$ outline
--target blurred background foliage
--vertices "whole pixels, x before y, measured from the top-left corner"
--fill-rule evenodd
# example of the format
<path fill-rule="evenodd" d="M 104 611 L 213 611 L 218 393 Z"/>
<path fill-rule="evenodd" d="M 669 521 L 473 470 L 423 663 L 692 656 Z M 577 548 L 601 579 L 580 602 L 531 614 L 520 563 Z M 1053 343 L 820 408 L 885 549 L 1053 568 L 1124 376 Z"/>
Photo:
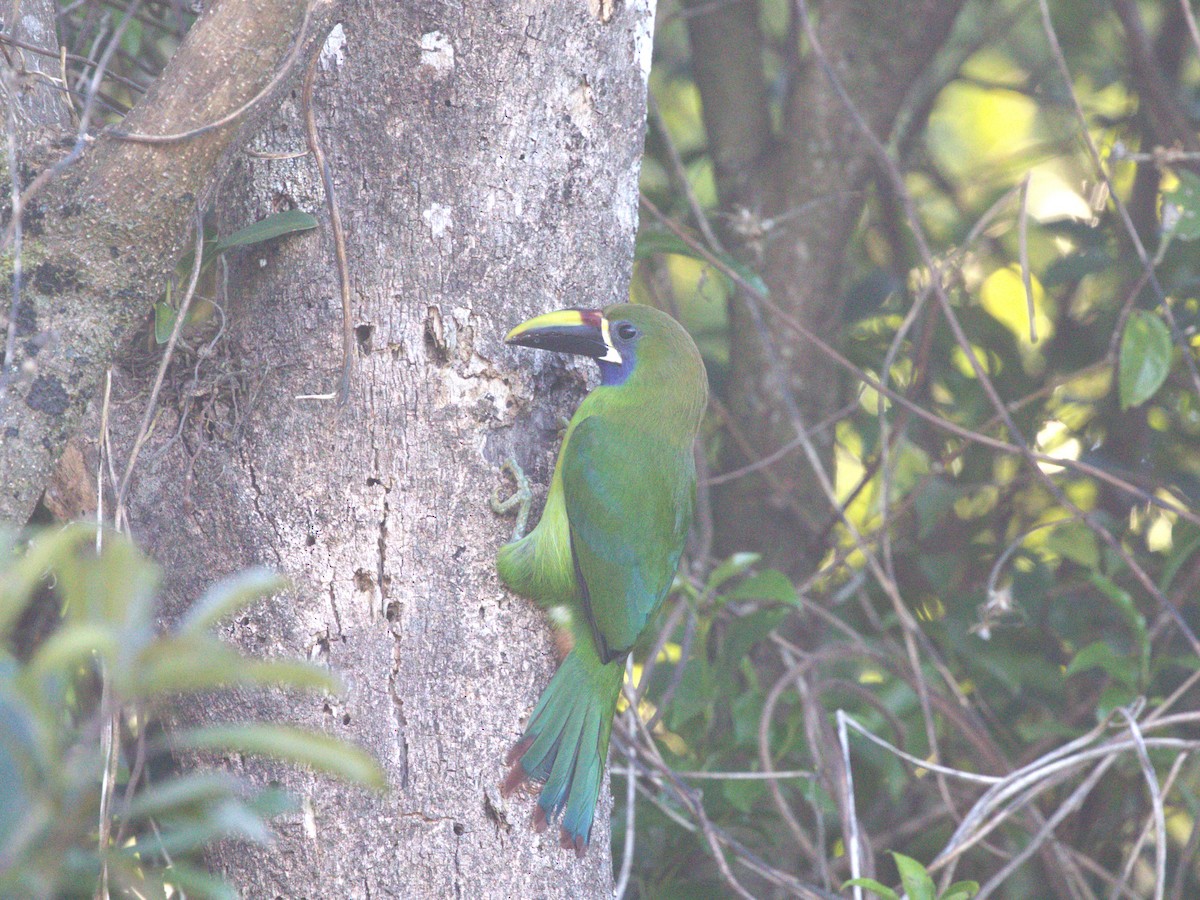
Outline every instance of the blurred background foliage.
<path fill-rule="evenodd" d="M 269 819 L 297 808 L 295 800 L 278 787 L 251 783 L 212 763 L 241 755 L 254 755 L 312 768 L 366 788 L 383 789 L 384 773 L 366 753 L 338 739 L 274 723 L 199 724 L 173 728 L 168 736 L 161 726 L 181 696 L 252 687 L 333 693 L 341 690 L 327 669 L 304 661 L 255 659 L 238 653 L 212 633 L 216 622 L 285 587 L 278 577 L 261 570 L 245 572 L 214 585 L 165 633 L 156 620 L 157 571 L 123 536 L 82 524 L 23 538 L 0 532 L 0 809 L 0 896 L 15 898 L 91 897 L 237 897 L 233 888 L 203 868 L 203 849 L 221 839 L 269 841 Z M 32 623 L 44 618 L 48 609 L 60 614 L 47 638 L 30 641 Z"/>
<path fill-rule="evenodd" d="M 872 3 L 660 3 L 634 298 L 676 311 L 702 346 L 716 397 L 706 439 L 708 498 L 693 555 L 691 582 L 672 603 L 644 697 L 664 766 L 658 768 L 627 718 L 641 773 L 634 817 L 627 816 L 623 778 L 615 777 L 614 857 L 620 861 L 630 826 L 637 840 L 627 891 L 646 897 L 725 896 L 742 888 L 756 896 L 803 894 L 784 874 L 834 894 L 851 874 L 846 835 L 855 828 L 870 875 L 896 886 L 901 878 L 886 850 L 931 864 L 949 848 L 985 786 L 930 772 L 849 730 L 850 796 L 835 711 L 915 758 L 974 773 L 1004 777 L 1108 723 L 1086 746 L 1107 748 L 1019 796 L 1020 809 L 949 865 L 943 855 L 932 873 L 941 886 L 970 877 L 994 897 L 1200 897 L 1199 770 L 1185 757 L 1195 738 L 1200 529 L 1196 517 L 1200 387 L 1195 364 L 1200 287 L 1197 118 L 1200 114 L 1200 43 L 1182 3 L 966 2 L 920 66 L 884 129 L 870 82 Z M 738 304 L 757 305 L 803 420 L 806 384 L 789 359 L 830 356 L 793 326 L 798 322 L 845 358 L 817 388 L 837 398 L 807 420 L 833 496 L 804 488 L 796 471 L 774 465 L 779 452 L 810 469 L 799 438 L 762 443 L 742 411 L 756 396 L 784 421 L 787 409 L 736 371 Z M 756 57 L 773 135 L 737 170 L 723 119 L 751 114 L 752 98 L 706 81 L 694 55 L 710 19 L 729 64 Z M 786 163 L 790 143 L 808 154 L 796 177 L 839 172 L 828 153 L 870 156 L 863 177 L 810 183 L 810 200 L 791 211 L 752 189 L 760 172 Z M 828 63 L 849 97 L 830 91 L 848 130 L 844 143 L 809 131 L 821 114 L 789 115 L 790 98 L 829 87 Z M 819 505 L 816 541 L 801 520 L 764 535 L 758 523 L 791 492 Z M 838 228 L 821 196 L 859 195 L 839 246 L 788 228 L 789 215 L 818 231 Z M 824 278 L 837 292 L 807 301 L 838 312 L 824 322 L 785 296 L 787 282 Z M 756 479 L 767 471 L 766 505 L 721 493 L 729 473 Z M 1176 747 L 1134 752 L 1122 709 Z M 725 873 L 682 792 L 698 792 L 730 867 Z M 847 98 L 889 152 L 899 187 L 854 125 Z M 765 556 L 728 582 L 714 577 L 733 550 Z M 772 242 L 807 245 L 787 261 L 763 248 Z M 881 52 L 915 52 L 898 29 Z M 1081 797 L 1071 794 L 1109 756 L 1104 773 Z M 934 19 L 938 3 L 916 3 L 906 14 Z M 776 782 L 744 778 L 769 768 L 790 774 Z M 722 179 L 751 184 L 750 191 L 722 190 Z M 1003 423 L 990 391 L 1001 400 L 1016 432 Z M 814 434 L 832 433 L 827 452 Z"/>
<path fill-rule="evenodd" d="M 658 5 L 633 298 L 671 310 L 689 327 L 705 355 L 715 396 L 701 455 L 700 513 L 686 571 L 634 667 L 612 757 L 618 892 L 638 897 L 838 896 L 853 875 L 924 892 L 893 860 L 912 859 L 948 894 L 957 878 L 979 881 L 982 897 L 1200 897 L 1200 773 L 1188 754 L 1197 749 L 1200 557 L 1200 374 L 1195 363 L 1200 302 L 1200 34 L 1187 0 L 922 0 L 890 5 L 861 0 L 663 0 Z M 86 95 L 98 47 L 122 34 L 97 97 L 116 118 L 138 99 L 196 12 L 172 2 L 63 4 L 60 23 L 73 91 Z"/>

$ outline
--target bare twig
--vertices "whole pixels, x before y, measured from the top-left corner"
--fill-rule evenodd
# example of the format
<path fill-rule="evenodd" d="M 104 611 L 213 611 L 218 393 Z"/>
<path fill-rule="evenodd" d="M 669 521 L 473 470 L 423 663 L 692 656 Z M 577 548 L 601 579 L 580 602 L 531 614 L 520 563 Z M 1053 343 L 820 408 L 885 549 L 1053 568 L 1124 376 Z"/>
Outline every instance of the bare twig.
<path fill-rule="evenodd" d="M 847 805 L 849 810 L 850 828 L 845 841 L 850 862 L 851 879 L 857 879 L 862 877 L 860 840 L 858 828 L 852 770 L 847 730 L 847 717 L 842 709 L 836 711 L 839 743 L 841 749 L 846 781 L 846 789 L 849 799 Z M 862 896 L 861 886 L 855 885 L 853 889 L 854 900 L 861 900 Z"/>
<path fill-rule="evenodd" d="M 1035 344 L 1038 340 L 1036 326 L 1036 313 L 1028 250 L 1028 195 L 1032 176 L 1030 172 L 1022 181 L 1019 187 L 1020 203 L 1018 217 L 1018 251 L 1020 271 L 1026 298 L 1030 342 Z"/>
<path fill-rule="evenodd" d="M 1118 712 L 1125 719 L 1134 743 L 1150 797 L 1152 806 L 1152 819 L 1155 830 L 1155 844 L 1156 872 L 1154 900 L 1163 900 L 1166 884 L 1166 864 L 1167 842 L 1165 818 L 1162 796 L 1157 777 L 1146 747 L 1145 740 L 1134 713 L 1122 707 Z M 1137 855 L 1131 854 L 1131 862 Z"/>
<path fill-rule="evenodd" d="M 626 746 L 628 765 L 625 804 L 625 832 L 621 864 L 617 881 L 614 891 L 614 900 L 622 900 L 627 889 L 631 875 L 636 843 L 636 800 L 637 778 L 636 772 L 637 752 L 637 742 L 630 740 Z M 625 713 L 630 732 L 633 732 L 632 718 L 637 717 L 637 705 L 632 703 Z M 627 681 L 629 676 L 632 660 L 630 659 L 627 669 Z"/>
<path fill-rule="evenodd" d="M 1117 757 L 1113 755 L 1105 758 L 1095 766 L 1093 770 L 1029 841 L 1026 846 L 998 871 L 982 886 L 976 896 L 976 900 L 986 900 L 1006 879 L 1014 871 L 1036 852 L 1053 833 L 1058 824 L 1081 805 L 1095 785 L 1115 762 Z"/>
<path fill-rule="evenodd" d="M 94 67 L 97 63 L 89 58 L 68 53 L 65 47 L 61 46 L 56 50 L 50 50 L 22 41 L 7 34 L 0 33 L 0 43 L 9 45 L 41 55 L 60 60 L 60 67 L 64 68 L 67 61 L 73 62 L 85 67 Z M 142 93 L 146 90 L 145 86 L 133 80 L 114 72 L 107 72 L 105 77 L 137 93 Z M 61 87 L 65 87 L 67 79 L 63 78 Z"/>
<path fill-rule="evenodd" d="M 322 148 L 314 114 L 312 101 L 316 72 L 320 58 L 319 51 L 311 59 L 305 77 L 303 91 L 303 108 L 308 148 L 313 156 L 321 178 L 330 220 L 336 258 L 342 309 L 342 333 L 343 367 L 336 394 L 339 406 L 345 404 L 348 399 L 356 359 L 355 352 L 351 288 L 344 231 L 331 170 Z"/>
<path fill-rule="evenodd" d="M 776 681 L 767 695 L 759 719 L 758 739 L 759 759 L 763 773 L 777 776 L 771 756 L 770 737 L 770 727 L 776 705 L 783 693 L 793 682 L 797 682 L 816 661 L 816 657 L 807 657 L 792 664 Z M 795 816 L 781 791 L 777 780 L 773 779 L 767 785 L 775 805 L 802 853 L 822 870 L 825 866 L 825 850 L 813 840 Z M 828 875 L 822 872 L 824 880 L 828 881 Z"/>
<path fill-rule="evenodd" d="M 642 736 L 642 752 L 639 756 L 637 765 L 646 771 L 646 777 L 639 780 L 638 791 L 670 818 L 690 833 L 700 832 L 708 839 L 711 850 L 715 841 L 720 846 L 728 847 L 737 863 L 802 900 L 837 900 L 835 895 L 820 889 L 768 864 L 738 840 L 710 821 L 704 811 L 701 796 L 695 791 L 680 782 L 679 777 L 662 758 L 640 719 L 636 723 L 637 734 L 625 736 L 629 740 Z M 697 821 L 690 821 L 649 792 L 643 784 L 648 781 L 666 787 Z M 720 869 L 723 858 L 715 861 Z M 727 863 L 721 874 L 729 869 Z"/>
<path fill-rule="evenodd" d="M 1029 455 L 1034 461 L 1052 464 L 1104 482 L 1137 498 L 1139 502 L 1169 511 L 1194 524 L 1200 525 L 1200 516 L 1181 503 L 1167 503 L 1161 497 L 1099 467 L 1080 460 L 1051 456 L 989 435 L 980 430 L 968 428 L 936 414 L 887 386 L 852 362 L 820 337 L 782 310 L 757 288 L 719 258 L 711 254 L 661 211 L 644 195 L 641 202 L 653 215 L 740 287 L 758 299 L 785 328 L 808 342 L 863 384 L 879 392 L 923 420 L 948 433 L 975 444 L 1016 455 Z M 997 415 L 986 427 L 1002 419 Z M 1011 410 L 1005 407 L 1005 415 Z"/>
<path fill-rule="evenodd" d="M 139 453 L 149 435 L 151 422 L 157 407 L 158 396 L 194 295 L 202 264 L 204 234 L 202 214 L 197 210 L 195 222 L 196 237 L 193 249 L 193 263 L 188 286 L 176 314 L 171 333 L 164 350 L 138 432 L 117 491 L 114 519 L 119 529 L 126 522 L 125 497 Z"/>
<path fill-rule="evenodd" d="M 812 51 L 854 123 L 888 177 L 896 194 L 901 200 L 916 244 L 932 281 L 935 296 L 945 318 L 975 377 L 1033 472 L 1060 505 L 1081 518 L 1085 514 L 1037 464 L 1037 458 L 1013 420 L 965 332 L 944 289 L 939 266 L 930 249 L 916 211 L 914 202 L 901 173 L 888 151 L 875 135 L 847 93 L 841 80 L 825 55 L 808 13 L 806 0 L 794 0 Z M 1092 520 L 1091 528 L 1126 565 L 1143 588 L 1174 621 L 1179 631 L 1194 651 L 1200 655 L 1200 641 L 1177 608 L 1166 598 L 1150 576 L 1112 532 L 1099 523 Z M 1054 34 L 1045 0 L 1039 0 L 1047 32 L 1058 58 L 1062 60 L 1061 52 Z M 1190 353 L 1185 353 L 1188 364 L 1200 395 L 1200 377 Z M 1173 319 L 1168 306 L 1164 303 L 1164 314 L 1174 329 Z M 1140 257 L 1146 266 L 1153 268 L 1142 247 Z M 1061 64 L 1064 76 L 1070 82 L 1064 59 Z M 1151 274 L 1150 282 L 1158 287 L 1156 278 Z M 1072 98 L 1078 109 L 1078 99 L 1072 92 Z M 1090 147 L 1095 147 L 1084 129 Z M 1125 209 L 1114 196 L 1120 210 Z M 1131 239 L 1138 240 L 1133 232 Z"/>
<path fill-rule="evenodd" d="M 1200 396 L 1200 373 L 1189 347 L 1187 339 L 1178 326 L 1165 292 L 1154 273 L 1154 263 L 1145 248 L 1127 208 L 1120 197 L 1088 127 L 1087 118 L 1079 99 L 1072 87 L 1072 80 L 1069 68 L 1057 36 L 1046 0 L 1038 0 L 1043 27 L 1054 61 L 1067 87 L 1081 135 L 1097 173 L 1105 185 L 1130 242 L 1136 253 L 1170 328 L 1173 340 L 1183 351 L 1181 356 L 1188 369 L 1194 390 Z M 1193 648 L 1200 652 L 1194 641 Z"/>
<path fill-rule="evenodd" d="M 27 207 L 37 194 L 80 158 L 92 139 L 89 132 L 92 117 L 101 82 L 105 76 L 109 64 L 141 0 L 130 0 L 123 17 L 114 32 L 94 71 L 88 87 L 83 108 L 80 114 L 76 139 L 69 153 L 53 165 L 44 170 L 21 192 L 19 203 L 14 202 L 12 219 L 6 229 L 0 244 L 0 252 L 14 245 L 16 230 L 20 224 L 19 211 Z"/>
<path fill-rule="evenodd" d="M 1200 55 L 1200 28 L 1197 27 L 1197 22 L 1191 7 L 1190 0 L 1179 0 L 1180 7 L 1186 22 L 1193 45 L 1198 55 Z"/>

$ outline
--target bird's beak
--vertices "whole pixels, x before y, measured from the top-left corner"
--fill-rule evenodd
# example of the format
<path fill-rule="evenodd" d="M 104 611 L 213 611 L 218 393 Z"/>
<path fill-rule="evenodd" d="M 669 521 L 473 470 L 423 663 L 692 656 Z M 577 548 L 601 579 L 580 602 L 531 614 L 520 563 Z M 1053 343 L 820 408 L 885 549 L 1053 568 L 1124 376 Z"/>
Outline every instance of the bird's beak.
<path fill-rule="evenodd" d="M 544 314 L 528 320 L 511 330 L 505 338 L 505 343 L 564 353 L 588 356 L 601 361 L 620 364 L 623 359 L 611 339 L 609 321 L 599 309 L 566 309 Z"/>

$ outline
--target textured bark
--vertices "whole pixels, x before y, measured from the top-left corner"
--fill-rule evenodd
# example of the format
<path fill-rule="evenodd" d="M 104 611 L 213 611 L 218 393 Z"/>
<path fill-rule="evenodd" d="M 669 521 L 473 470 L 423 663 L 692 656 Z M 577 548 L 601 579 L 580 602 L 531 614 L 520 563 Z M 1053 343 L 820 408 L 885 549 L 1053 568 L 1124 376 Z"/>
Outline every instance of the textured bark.
<path fill-rule="evenodd" d="M 25 213 L 24 260 L 28 270 L 17 313 L 7 325 L 17 331 L 16 354 L 8 371 L 0 371 L 0 519 L 24 524 L 44 487 L 52 466 L 79 422 L 122 338 L 136 318 L 147 315 L 174 268 L 188 225 L 219 179 L 222 160 L 243 131 L 260 125 L 271 105 L 263 102 L 244 118 L 186 141 L 152 145 L 103 137 Z M 214 122 L 254 97 L 269 83 L 294 42 L 306 5 L 298 0 L 220 0 L 204 11 L 156 84 L 124 122 L 126 130 L 157 135 L 178 133 Z M 308 40 L 318 37 L 333 8 L 331 0 L 317 0 L 312 11 Z"/>
<path fill-rule="evenodd" d="M 354 3 L 331 35 L 315 88 L 317 118 L 345 228 L 359 362 L 347 405 L 297 397 L 331 390 L 341 369 L 341 309 L 328 227 L 233 259 L 225 303 L 229 329 L 203 377 L 240 392 L 235 423 L 190 414 L 180 442 L 157 452 L 176 430 L 187 390 L 171 395 L 133 489 L 135 535 L 167 569 L 171 595 L 182 603 L 215 576 L 258 562 L 277 567 L 293 579 L 294 589 L 227 625 L 228 637 L 259 654 L 320 658 L 349 688 L 342 699 L 250 695 L 189 711 L 190 718 L 266 717 L 323 728 L 372 750 L 390 775 L 390 795 L 367 797 L 306 773 L 251 767 L 253 778 L 277 778 L 303 798 L 304 811 L 285 821 L 273 848 L 222 847 L 213 859 L 247 897 L 583 897 L 610 893 L 609 796 L 605 790 L 589 855 L 581 862 L 529 828 L 532 800 L 498 796 L 504 758 L 553 668 L 554 653 L 542 614 L 498 586 L 494 555 L 512 527 L 489 511 L 487 497 L 502 482 L 496 466 L 513 451 L 537 483 L 547 484 L 560 417 L 579 399 L 583 376 L 556 358 L 503 348 L 505 330 L 532 313 L 568 305 L 602 306 L 626 298 L 631 271 L 653 8 L 645 2 L 626 2 L 605 22 L 580 5 L 543 0 L 463 6 L 429 3 Z M 327 218 L 314 164 L 306 159 L 242 161 L 221 194 L 245 210 L 221 203 L 227 229 L 293 205 Z M 296 150 L 304 143 L 295 99 L 258 141 L 258 149 Z M 139 409 L 131 404 L 116 423 L 128 442 Z"/>
<path fill-rule="evenodd" d="M 860 217 L 874 169 L 869 150 L 826 75 L 811 57 L 797 65 L 778 132 L 770 129 L 762 71 L 762 38 L 757 25 L 757 0 L 715 4 L 694 0 L 689 32 L 722 206 L 734 223 L 776 220 L 764 235 L 730 228 L 725 231 L 738 253 L 761 273 L 776 305 L 807 328 L 836 346 L 843 322 L 842 283 L 845 250 Z M 828 0 L 819 5 L 818 35 L 828 58 L 873 132 L 886 138 L 914 80 L 942 46 L 963 0 L 925 0 L 885 5 L 867 0 Z M 714 498 L 719 552 L 754 548 L 785 569 L 808 572 L 824 551 L 818 544 L 833 512 L 799 448 L 768 468 L 765 477 L 742 478 L 716 490 Z M 731 386 L 725 401 L 735 417 L 734 426 L 761 459 L 795 438 L 774 374 L 742 296 L 731 302 Z M 840 371 L 818 351 L 772 326 L 791 390 L 809 429 L 826 419 L 846 401 Z M 811 435 L 828 463 L 832 463 L 832 428 Z M 751 460 L 729 458 L 731 468 Z"/>
<path fill-rule="evenodd" d="M 65 94 L 51 87 L 59 78 L 55 24 L 56 9 L 53 0 L 8 0 L 3 6 L 2 19 L 6 35 L 24 43 L 56 54 L 48 56 L 13 45 L 5 46 L 5 52 L 14 64 L 4 67 L 3 88 L 0 92 L 0 114 L 14 138 L 19 160 L 23 161 L 27 153 L 36 147 L 63 135 L 70 125 L 70 111 Z"/>

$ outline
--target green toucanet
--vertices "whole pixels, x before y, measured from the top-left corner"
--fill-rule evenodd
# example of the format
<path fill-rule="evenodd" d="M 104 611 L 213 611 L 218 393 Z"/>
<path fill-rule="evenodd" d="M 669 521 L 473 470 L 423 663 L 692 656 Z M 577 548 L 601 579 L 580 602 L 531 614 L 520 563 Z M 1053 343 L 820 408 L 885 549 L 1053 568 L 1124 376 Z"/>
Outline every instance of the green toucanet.
<path fill-rule="evenodd" d="M 498 552 L 497 569 L 506 586 L 546 607 L 569 636 L 571 647 L 533 711 L 524 734 L 507 757 L 511 769 L 502 787 L 505 797 L 529 781 L 542 785 L 533 819 L 539 832 L 561 813 L 561 844 L 582 856 L 587 847 L 627 656 L 668 592 L 677 569 L 691 523 L 695 491 L 693 446 L 707 402 L 707 379 L 701 356 L 687 332 L 671 317 L 648 306 L 621 304 L 601 310 L 569 309 L 538 316 L 512 329 L 506 343 L 594 357 L 600 365 L 602 382 L 581 402 L 566 430 L 540 521 L 526 537 L 515 539 Z"/>

